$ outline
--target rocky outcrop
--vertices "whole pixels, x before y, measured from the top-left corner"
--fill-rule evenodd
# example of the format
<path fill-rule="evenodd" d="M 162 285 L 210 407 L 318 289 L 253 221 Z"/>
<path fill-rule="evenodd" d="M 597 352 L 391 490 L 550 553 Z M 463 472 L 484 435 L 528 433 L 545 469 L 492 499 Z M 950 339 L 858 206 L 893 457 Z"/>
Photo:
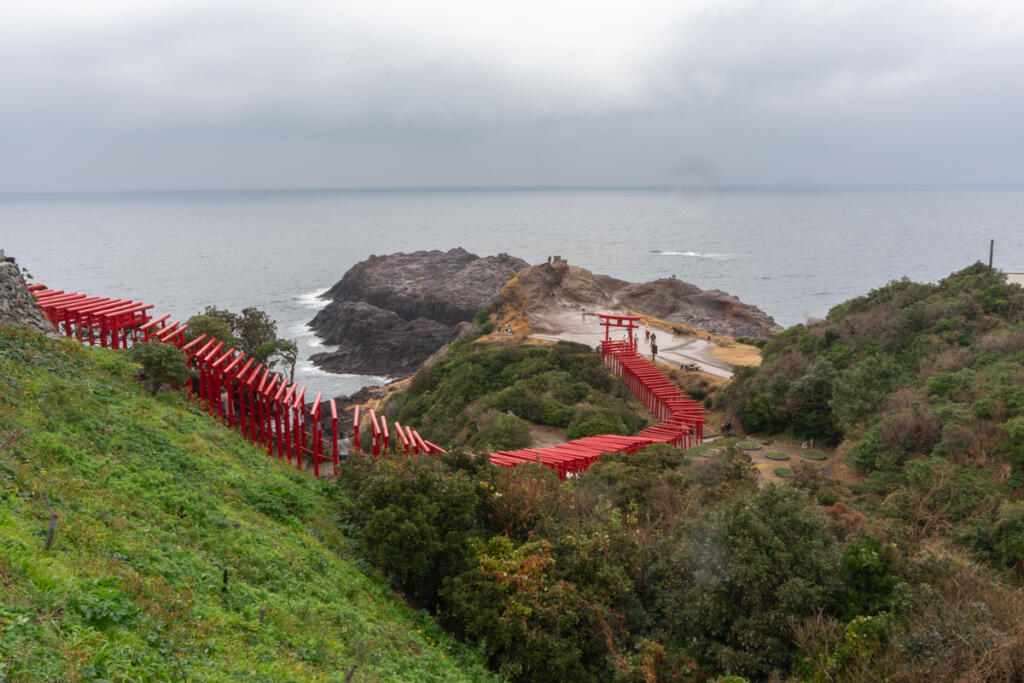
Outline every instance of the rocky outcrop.
<path fill-rule="evenodd" d="M 321 297 L 331 301 L 309 324 L 325 343 L 340 347 L 335 351 L 313 355 L 311 359 L 318 367 L 333 372 L 382 375 L 401 377 L 413 374 L 422 362 L 439 348 L 457 336 L 459 323 L 471 320 L 477 312 L 486 307 L 509 279 L 528 263 L 505 254 L 482 258 L 459 248 L 446 251 L 422 251 L 371 257 L 350 269 L 343 278 Z"/>
<path fill-rule="evenodd" d="M 702 290 L 691 284 L 674 279 L 661 279 L 652 282 L 628 286 L 617 292 L 615 301 L 620 305 L 671 322 L 679 323 L 715 334 L 736 337 L 742 336 L 767 338 L 783 330 L 771 317 L 756 307 L 742 302 L 735 297 L 720 290 Z"/>
<path fill-rule="evenodd" d="M 591 309 L 617 310 L 626 309 L 674 323 L 678 323 L 714 334 L 733 336 L 769 337 L 782 329 L 772 318 L 754 306 L 743 303 L 733 296 L 718 290 L 702 290 L 694 285 L 674 278 L 667 278 L 645 283 L 632 283 L 607 276 L 593 273 L 583 268 L 568 265 L 562 260 L 549 264 L 541 264 L 524 269 L 498 294 L 493 307 L 501 319 L 548 309 L 553 303 L 579 306 Z"/>
<path fill-rule="evenodd" d="M 55 330 L 36 305 L 34 297 L 28 290 L 16 263 L 2 258 L 3 251 L 0 251 L 0 325 L 28 326 L 52 336 L 56 336 Z"/>

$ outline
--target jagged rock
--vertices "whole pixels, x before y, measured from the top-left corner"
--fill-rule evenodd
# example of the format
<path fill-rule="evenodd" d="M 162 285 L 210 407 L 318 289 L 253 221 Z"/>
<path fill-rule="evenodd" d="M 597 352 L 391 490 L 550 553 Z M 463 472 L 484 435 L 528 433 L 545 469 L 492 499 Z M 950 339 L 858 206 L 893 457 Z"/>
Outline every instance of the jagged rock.
<path fill-rule="evenodd" d="M 0 324 L 32 327 L 52 336 L 57 336 L 53 327 L 36 305 L 34 297 L 28 290 L 18 267 L 12 260 L 0 260 Z"/>
<path fill-rule="evenodd" d="M 436 350 L 456 337 L 459 323 L 471 320 L 477 312 L 489 305 L 494 296 L 515 273 L 529 264 L 506 254 L 481 258 L 461 248 L 446 251 L 422 251 L 371 257 L 353 267 L 322 297 L 331 301 L 309 324 L 325 343 L 339 346 L 338 350 L 314 355 L 310 358 L 317 366 L 329 371 L 384 375 L 399 377 L 410 375 Z"/>

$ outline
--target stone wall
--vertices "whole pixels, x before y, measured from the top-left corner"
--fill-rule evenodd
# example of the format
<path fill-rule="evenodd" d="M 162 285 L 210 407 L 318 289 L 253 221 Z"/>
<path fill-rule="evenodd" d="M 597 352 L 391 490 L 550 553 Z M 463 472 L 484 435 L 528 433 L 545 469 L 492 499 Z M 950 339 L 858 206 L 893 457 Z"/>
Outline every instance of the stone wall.
<path fill-rule="evenodd" d="M 30 326 L 53 336 L 57 335 L 51 324 L 37 307 L 33 296 L 28 290 L 18 267 L 12 260 L 0 260 L 0 325 Z"/>

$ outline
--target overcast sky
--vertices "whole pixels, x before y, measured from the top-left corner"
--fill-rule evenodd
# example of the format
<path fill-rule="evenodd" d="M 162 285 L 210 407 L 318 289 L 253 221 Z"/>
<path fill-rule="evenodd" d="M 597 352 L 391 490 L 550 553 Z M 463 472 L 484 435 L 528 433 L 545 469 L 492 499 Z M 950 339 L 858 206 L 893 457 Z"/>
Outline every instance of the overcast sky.
<path fill-rule="evenodd" d="M 0 191 L 323 187 L 959 183 L 1024 183 L 1024 1 L 995 1 L 806 0 L 645 2 L 481 0 L 267 2 L 260 0 L 8 0 L 0 7 Z"/>

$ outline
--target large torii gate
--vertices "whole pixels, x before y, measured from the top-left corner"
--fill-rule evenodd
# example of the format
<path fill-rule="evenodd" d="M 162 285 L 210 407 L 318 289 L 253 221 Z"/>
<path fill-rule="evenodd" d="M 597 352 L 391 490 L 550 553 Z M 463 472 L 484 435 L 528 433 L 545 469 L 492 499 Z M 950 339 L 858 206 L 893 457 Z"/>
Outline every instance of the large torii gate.
<path fill-rule="evenodd" d="M 608 314 L 597 313 L 600 323 L 605 329 L 605 341 L 611 341 L 610 333 L 611 327 L 622 328 L 626 328 L 629 340 L 635 351 L 638 341 L 639 322 L 642 316 L 634 315 Z M 637 334 L 634 334 L 634 330 L 637 330 Z"/>

